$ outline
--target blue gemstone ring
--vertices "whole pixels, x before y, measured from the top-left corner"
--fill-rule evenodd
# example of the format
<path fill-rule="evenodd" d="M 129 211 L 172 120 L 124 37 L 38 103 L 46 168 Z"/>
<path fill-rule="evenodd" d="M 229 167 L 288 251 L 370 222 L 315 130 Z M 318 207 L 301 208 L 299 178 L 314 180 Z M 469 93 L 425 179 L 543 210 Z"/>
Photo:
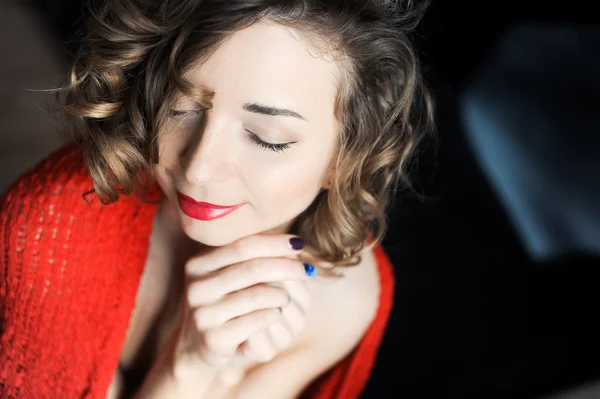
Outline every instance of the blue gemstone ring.
<path fill-rule="evenodd" d="M 317 270 L 314 265 L 309 264 L 305 263 L 303 264 L 306 274 L 311 277 L 315 277 L 317 274 Z"/>

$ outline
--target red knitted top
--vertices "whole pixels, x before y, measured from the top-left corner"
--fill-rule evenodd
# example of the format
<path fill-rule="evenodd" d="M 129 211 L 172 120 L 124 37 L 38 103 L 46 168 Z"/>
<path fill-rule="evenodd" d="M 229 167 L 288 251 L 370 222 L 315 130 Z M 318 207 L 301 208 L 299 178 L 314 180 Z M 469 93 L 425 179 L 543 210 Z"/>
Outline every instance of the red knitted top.
<path fill-rule="evenodd" d="M 152 222 L 157 206 L 141 202 L 134 196 L 124 196 L 111 205 L 102 205 L 95 196 L 89 196 L 89 205 L 82 199 L 82 193 L 92 189 L 92 181 L 75 146 L 67 146 L 49 156 L 17 181 L 0 200 L 0 398 L 38 399 L 43 398 L 104 398 L 118 363 L 147 255 Z M 375 318 L 360 344 L 348 357 L 313 383 L 306 395 L 315 398 L 354 398 L 359 396 L 369 377 L 392 307 L 394 280 L 391 264 L 379 245 L 375 250 L 381 281 L 380 305 Z"/>

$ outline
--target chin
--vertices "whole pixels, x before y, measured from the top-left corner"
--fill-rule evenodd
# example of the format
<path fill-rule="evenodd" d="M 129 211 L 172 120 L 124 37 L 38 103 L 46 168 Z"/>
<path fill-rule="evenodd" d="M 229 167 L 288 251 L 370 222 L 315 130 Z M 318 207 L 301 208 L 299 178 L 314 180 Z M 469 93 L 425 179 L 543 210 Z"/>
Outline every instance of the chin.
<path fill-rule="evenodd" d="M 207 246 L 217 247 L 227 245 L 241 238 L 242 238 L 241 232 L 229 223 L 222 223 L 218 220 L 206 222 L 193 219 L 184 215 L 180 215 L 180 224 L 184 234 L 192 240 Z"/>
<path fill-rule="evenodd" d="M 227 216 L 221 219 L 217 219 L 210 221 L 202 221 L 191 218 L 180 212 L 179 217 L 180 226 L 186 236 L 192 240 L 201 244 L 213 247 L 218 247 L 228 245 L 242 238 L 257 234 L 280 234 L 285 232 L 290 223 L 274 226 L 263 226 L 253 229 L 245 228 L 241 228 L 241 226 L 249 227 L 249 222 L 241 223 L 231 220 L 226 220 Z"/>

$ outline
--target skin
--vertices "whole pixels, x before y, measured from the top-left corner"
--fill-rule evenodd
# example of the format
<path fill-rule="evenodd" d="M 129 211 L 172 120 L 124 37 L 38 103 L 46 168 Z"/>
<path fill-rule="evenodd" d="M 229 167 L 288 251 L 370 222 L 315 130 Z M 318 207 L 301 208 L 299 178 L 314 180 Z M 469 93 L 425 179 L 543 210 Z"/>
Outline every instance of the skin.
<path fill-rule="evenodd" d="M 179 226 L 190 239 L 210 246 L 222 246 L 248 235 L 264 232 L 285 232 L 293 220 L 312 203 L 324 184 L 336 142 L 339 125 L 334 115 L 339 69 L 336 63 L 311 55 L 302 41 L 290 30 L 279 25 L 261 22 L 234 34 L 205 62 L 192 69 L 186 76 L 194 85 L 207 87 L 215 93 L 211 109 L 173 118 L 159 138 L 159 162 L 155 170 L 157 179 L 171 207 L 176 210 Z M 186 216 L 178 206 L 177 191 L 201 201 L 219 205 L 246 204 L 230 215 L 211 221 L 201 221 Z M 303 117 L 266 115 L 246 110 L 244 104 L 257 104 L 291 110 Z M 278 144 L 289 143 L 289 148 L 277 152 L 260 146 L 252 138 L 252 133 L 265 142 Z M 191 100 L 182 98 L 176 106 L 177 111 L 199 111 Z"/>
<path fill-rule="evenodd" d="M 259 22 L 232 35 L 204 62 L 191 69 L 186 77 L 191 83 L 214 92 L 210 109 L 202 111 L 190 100 L 182 97 L 175 107 L 176 113 L 159 137 L 159 161 L 155 169 L 156 179 L 165 195 L 155 222 L 145 279 L 140 287 L 130 329 L 121 361 L 137 351 L 137 340 L 147 332 L 149 322 L 168 297 L 177 294 L 168 288 L 153 288 L 178 279 L 172 266 L 204 246 L 224 246 L 245 237 L 261 233 L 285 233 L 298 215 L 310 205 L 322 189 L 326 189 L 340 126 L 333 114 L 341 71 L 334 61 L 315 56 L 301 34 L 283 26 L 265 22 Z M 230 376 L 235 386 L 226 397 L 295 397 L 317 376 L 344 358 L 359 342 L 378 308 L 379 278 L 372 253 L 364 253 L 361 265 L 346 271 L 343 279 L 319 283 L 317 277 L 307 287 L 313 303 L 317 303 L 306 316 L 306 327 L 291 345 L 269 362 L 249 369 L 242 375 Z M 196 220 L 185 215 L 178 205 L 177 191 L 198 200 L 218 205 L 245 204 L 233 213 L 211 221 Z M 248 103 L 287 109 L 301 117 L 285 115 L 274 116 L 253 112 Z M 289 144 L 288 148 L 276 151 L 256 145 L 256 137 L 270 144 Z M 254 347 L 260 349 L 260 342 L 255 338 Z M 186 241 L 187 248 L 175 247 Z"/>

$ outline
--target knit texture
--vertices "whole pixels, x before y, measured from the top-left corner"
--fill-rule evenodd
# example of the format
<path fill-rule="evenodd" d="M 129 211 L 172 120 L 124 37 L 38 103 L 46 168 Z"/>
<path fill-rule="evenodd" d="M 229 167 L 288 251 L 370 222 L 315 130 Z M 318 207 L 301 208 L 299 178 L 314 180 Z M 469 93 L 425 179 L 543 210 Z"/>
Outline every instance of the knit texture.
<path fill-rule="evenodd" d="M 143 202 L 133 195 L 123 196 L 115 203 L 103 206 L 93 193 L 84 199 L 82 194 L 93 189 L 92 181 L 76 145 L 69 145 L 50 155 L 15 182 L 0 199 L 0 398 L 66 398 L 95 399 L 104 398 L 118 364 L 147 256 L 150 234 L 157 205 Z M 391 310 L 394 290 L 393 266 L 379 245 L 375 250 L 381 282 L 380 305 L 375 318 L 361 342 L 349 356 L 314 382 L 303 396 L 314 398 L 355 398 L 359 396 L 369 378 Z"/>

